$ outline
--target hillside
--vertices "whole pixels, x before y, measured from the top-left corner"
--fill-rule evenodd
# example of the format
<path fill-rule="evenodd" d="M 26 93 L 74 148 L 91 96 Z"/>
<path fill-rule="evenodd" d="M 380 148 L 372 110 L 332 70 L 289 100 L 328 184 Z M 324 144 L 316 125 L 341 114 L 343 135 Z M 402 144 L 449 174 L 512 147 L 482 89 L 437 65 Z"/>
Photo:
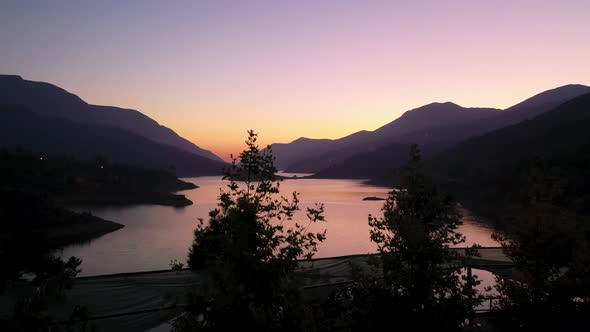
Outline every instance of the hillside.
<path fill-rule="evenodd" d="M 91 126 L 57 117 L 41 116 L 21 106 L 0 106 L 0 146 L 7 147 L 20 147 L 37 152 L 53 155 L 64 155 L 84 160 L 93 160 L 101 156 L 118 163 L 122 163 L 144 168 L 161 169 L 167 170 L 174 168 L 176 175 L 185 176 L 220 175 L 225 164 L 163 144 L 157 143 L 123 129 Z"/>
<path fill-rule="evenodd" d="M 532 119 L 537 116 L 553 109 L 563 103 L 576 97 L 590 92 L 590 87 L 582 85 L 567 85 L 542 92 L 519 103 L 510 107 L 494 116 L 487 118 L 482 121 L 472 121 L 457 125 L 445 126 L 438 126 L 426 128 L 395 138 L 396 142 L 422 144 L 433 144 L 450 146 L 472 137 L 484 134 L 491 131 L 521 122 L 528 119 Z"/>
<path fill-rule="evenodd" d="M 277 160 L 277 164 L 289 172 L 315 172 L 342 162 L 355 154 L 373 151 L 383 146 L 396 141 L 394 137 L 401 136 L 427 127 L 450 125 L 484 119 L 496 114 L 501 110 L 489 108 L 465 108 L 455 104 L 447 102 L 448 103 L 432 103 L 406 112 L 399 118 L 373 131 L 361 131 L 336 140 L 326 140 L 300 139 L 288 144 L 272 145 Z"/>
<path fill-rule="evenodd" d="M 223 160 L 211 152 L 199 147 L 180 136 L 170 129 L 159 124 L 147 116 L 135 110 L 119 108 L 118 107 L 90 105 L 77 96 L 49 83 L 29 81 L 15 75 L 0 75 L 0 105 L 22 105 L 34 112 L 44 116 L 52 116 L 70 120 L 81 124 L 104 127 L 120 128 L 153 141 L 167 145 L 217 161 Z"/>
<path fill-rule="evenodd" d="M 590 125 L 590 93 L 564 103 L 553 110 L 533 119 L 524 121 L 514 125 L 499 129 L 485 135 L 472 138 L 459 144 L 433 160 L 439 170 L 444 170 L 445 174 L 465 177 L 494 170 L 506 164 L 521 160 L 528 160 L 534 157 L 551 157 L 576 153 L 585 145 L 590 143 L 590 133 L 588 129 Z"/>
<path fill-rule="evenodd" d="M 426 158 L 434 157 L 436 153 L 441 152 L 469 138 L 488 133 L 494 130 L 515 124 L 552 110 L 560 104 L 581 94 L 585 91 L 590 93 L 590 87 L 579 85 L 567 85 L 562 87 L 546 91 L 536 95 L 493 116 L 457 125 L 425 128 L 408 134 L 391 138 L 394 143 L 385 144 L 377 148 L 365 145 L 351 147 L 343 151 L 329 151 L 324 153 L 323 158 L 312 158 L 293 164 L 309 172 L 313 172 L 313 167 L 323 167 L 322 161 L 329 157 L 334 162 L 328 167 L 318 168 L 316 176 L 331 178 L 339 176 L 347 178 L 369 178 L 380 183 L 390 178 L 391 169 L 401 163 L 395 157 L 400 146 L 412 144 L 419 144 L 424 151 Z M 392 165 L 389 169 L 374 165 Z M 372 163 L 364 162 L 371 159 Z"/>
<path fill-rule="evenodd" d="M 447 151 L 430 162 L 440 182 L 455 192 L 464 199 L 471 202 L 489 213 L 501 213 L 505 206 L 509 205 L 522 184 L 526 181 L 526 169 L 532 160 L 539 159 L 546 164 L 559 189 L 556 193 L 563 205 L 579 214 L 590 214 L 590 208 L 590 131 L 590 93 L 567 102 L 548 112 L 526 121 L 494 131 L 488 134 L 470 139 Z"/>
<path fill-rule="evenodd" d="M 94 160 L 82 161 L 71 158 L 23 151 L 0 150 L 0 190 L 16 190 L 51 197 L 52 202 L 59 206 L 70 206 L 80 205 L 89 206 L 108 205 L 153 204 L 166 205 L 180 207 L 193 204 L 183 195 L 173 193 L 178 191 L 197 188 L 194 184 L 177 179 L 174 175 L 166 171 L 138 168 L 111 162 L 103 158 L 98 158 Z"/>

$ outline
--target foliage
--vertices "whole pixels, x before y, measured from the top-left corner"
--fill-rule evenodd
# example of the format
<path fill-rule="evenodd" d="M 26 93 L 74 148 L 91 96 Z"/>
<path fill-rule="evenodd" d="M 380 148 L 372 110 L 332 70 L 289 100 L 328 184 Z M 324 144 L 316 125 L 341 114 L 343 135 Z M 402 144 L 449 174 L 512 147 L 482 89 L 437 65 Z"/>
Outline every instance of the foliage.
<path fill-rule="evenodd" d="M 77 160 L 70 157 L 58 156 L 22 151 L 0 149 L 0 189 L 7 190 L 18 190 L 50 196 L 58 205 L 119 204 L 148 203 L 170 205 L 186 205 L 181 197 L 171 194 L 172 191 L 195 188 L 194 185 L 180 180 L 174 175 L 163 170 L 155 170 L 136 167 L 110 162 L 103 157 L 98 157 L 94 160 Z"/>
<path fill-rule="evenodd" d="M 240 155 L 240 164 L 234 159 L 231 167 L 226 170 L 224 178 L 228 180 L 227 190 L 220 193 L 218 207 L 210 212 L 208 225 L 201 220 L 195 231 L 195 238 L 189 253 L 188 264 L 191 269 L 203 269 L 208 280 L 201 294 L 192 298 L 192 305 L 188 313 L 176 321 L 175 328 L 182 331 L 198 328 L 205 330 L 222 330 L 252 328 L 256 331 L 275 330 L 301 330 L 305 313 L 298 290 L 291 277 L 298 264 L 298 259 L 302 257 L 310 259 L 317 250 L 317 245 L 325 239 L 325 232 L 313 232 L 308 229 L 314 222 L 324 221 L 323 205 L 318 204 L 313 208 L 307 208 L 307 221 L 303 223 L 295 221 L 295 214 L 299 209 L 298 193 L 294 192 L 291 198 L 279 197 L 279 181 L 275 176 L 271 147 L 260 151 L 257 145 L 257 134 L 249 130 L 246 149 Z"/>
<path fill-rule="evenodd" d="M 7 263 L 6 270 L 10 271 L 11 275 L 4 275 L 4 282 L 8 285 L 17 280 L 27 280 L 31 287 L 32 292 L 15 303 L 15 310 L 13 320 L 13 328 L 19 331 L 42 331 L 46 330 L 55 323 L 48 310 L 50 303 L 62 300 L 65 295 L 64 291 L 72 287 L 72 281 L 80 271 L 81 260 L 73 256 L 66 260 L 57 257 L 43 249 L 39 252 L 39 248 L 46 248 L 42 245 L 37 247 L 20 250 L 14 247 L 4 253 L 11 256 L 11 260 L 3 260 Z M 36 240 L 42 241 L 41 237 Z M 28 241 L 22 239 L 24 243 Z"/>
<path fill-rule="evenodd" d="M 65 289 L 72 287 L 72 281 L 80 271 L 81 260 L 75 256 L 65 260 L 53 254 L 55 247 L 53 242 L 48 239 L 47 230 L 67 221 L 71 216 L 70 212 L 54 206 L 44 197 L 32 192 L 0 188 L 0 220 L 2 220 L 3 233 L 0 237 L 0 260 L 3 264 L 0 273 L 0 294 L 16 282 L 25 282 L 29 284 L 31 290 L 30 294 L 23 293 L 21 299 L 15 303 L 15 310 L 13 320 L 8 328 L 20 331 L 41 331 L 48 330 L 50 325 L 55 323 L 48 311 L 49 303 L 63 299 Z"/>
<path fill-rule="evenodd" d="M 581 318 L 580 313 L 589 309 L 587 280 L 590 274 L 585 265 L 590 262 L 587 256 L 587 239 L 581 239 L 577 236 L 580 225 L 576 223 L 575 216 L 570 214 L 556 203 L 563 186 L 559 178 L 552 177 L 546 163 L 536 159 L 529 168 L 527 185 L 522 190 L 518 207 L 514 213 L 515 219 L 507 233 L 493 235 L 501 243 L 504 252 L 514 263 L 518 274 L 510 276 L 498 276 L 496 288 L 502 298 L 497 306 L 505 316 L 510 316 L 514 324 L 527 328 L 535 329 L 550 326 L 562 328 L 568 324 L 575 324 Z"/>
<path fill-rule="evenodd" d="M 415 145 L 411 148 L 409 162 L 403 171 L 403 189 L 393 190 L 389 195 L 383 207 L 383 217 L 369 216 L 370 234 L 371 240 L 377 244 L 379 255 L 378 262 L 384 274 L 379 278 L 364 278 L 338 296 L 349 303 L 346 307 L 352 320 L 351 325 L 353 331 L 355 326 L 360 330 L 368 327 L 376 330 L 391 321 L 393 314 L 397 325 L 421 328 L 453 329 L 460 327 L 471 314 L 473 306 L 480 302 L 481 298 L 473 287 L 479 282 L 475 276 L 469 277 L 464 274 L 465 265 L 461 256 L 447 249 L 465 242 L 465 237 L 456 230 L 461 223 L 456 206 L 450 198 L 440 195 L 423 168 L 419 149 Z"/>
<path fill-rule="evenodd" d="M 180 262 L 176 259 L 170 261 L 169 265 L 172 270 L 178 271 L 183 269 L 184 267 L 184 263 Z"/>

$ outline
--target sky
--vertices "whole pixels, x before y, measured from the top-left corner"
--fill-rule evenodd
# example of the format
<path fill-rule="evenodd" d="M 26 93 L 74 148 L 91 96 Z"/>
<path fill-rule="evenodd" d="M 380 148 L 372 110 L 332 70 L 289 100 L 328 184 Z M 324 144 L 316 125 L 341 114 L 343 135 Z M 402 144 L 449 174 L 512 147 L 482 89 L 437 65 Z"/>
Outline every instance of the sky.
<path fill-rule="evenodd" d="M 136 1 L 0 0 L 0 73 L 21 75 L 25 79 L 49 82 L 76 94 L 89 103 L 137 109 L 203 148 L 209 149 L 225 159 L 242 150 L 248 128 L 259 132 L 261 144 L 291 141 L 299 137 L 336 138 L 361 130 L 373 130 L 397 118 L 405 111 L 432 102 L 451 101 L 467 107 L 479 106 L 505 108 L 541 91 L 572 83 L 590 85 L 590 0 L 464 0 L 398 1 L 342 0 L 250 1 L 246 0 Z"/>

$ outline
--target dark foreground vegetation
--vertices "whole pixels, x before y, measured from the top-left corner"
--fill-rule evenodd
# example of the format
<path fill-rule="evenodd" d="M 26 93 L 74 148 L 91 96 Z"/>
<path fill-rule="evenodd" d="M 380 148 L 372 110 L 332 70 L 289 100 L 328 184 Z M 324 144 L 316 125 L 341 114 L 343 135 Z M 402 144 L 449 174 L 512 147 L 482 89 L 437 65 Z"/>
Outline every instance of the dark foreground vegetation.
<path fill-rule="evenodd" d="M 543 328 L 572 329 L 590 324 L 590 265 L 587 229 L 555 200 L 550 173 L 544 163 L 534 162 L 526 171 L 526 180 L 509 217 L 515 220 L 511 227 L 494 235 L 502 245 L 504 253 L 515 263 L 510 272 L 496 276 L 497 286 L 484 292 L 475 288 L 480 282 L 476 276 L 468 272 L 469 250 L 467 256 L 457 256 L 447 249 L 465 242 L 464 236 L 457 231 L 461 219 L 454 200 L 440 192 L 426 169 L 417 146 L 411 147 L 409 161 L 399 174 L 401 187 L 390 193 L 383 207 L 383 216 L 369 216 L 371 240 L 377 244 L 379 253 L 371 262 L 378 273 L 366 274 L 359 271 L 354 282 L 343 285 L 329 296 L 320 300 L 305 300 L 295 273 L 298 257 L 311 258 L 325 234 L 308 231 L 308 224 L 323 220 L 321 207 L 307 210 L 308 223 L 296 222 L 297 195 L 290 201 L 279 197 L 278 183 L 271 176 L 274 172 L 270 147 L 260 152 L 255 144 L 256 134 L 250 132 L 247 150 L 242 153 L 240 163 L 234 166 L 238 174 L 256 173 L 257 182 L 238 182 L 228 173 L 229 191 L 221 194 L 218 209 L 211 211 L 209 223 L 196 228 L 194 242 L 189 252 L 189 267 L 205 273 L 206 285 L 188 293 L 191 305 L 173 322 L 176 331 L 208 330 L 213 331 L 245 329 L 259 331 L 335 331 L 432 330 L 452 331 L 471 330 L 510 330 L 537 331 Z M 484 315 L 476 315 L 474 308 L 488 297 L 494 298 L 492 311 Z"/>
<path fill-rule="evenodd" d="M 173 173 L 175 168 L 171 165 L 168 170 L 156 170 L 133 167 L 122 164 L 113 163 L 104 158 L 99 157 L 92 161 L 83 161 L 65 157 L 59 157 L 38 153 L 2 150 L 0 154 L 0 182 L 4 188 L 9 188 L 49 196 L 57 205 L 66 206 L 75 206 L 145 204 L 156 204 L 180 207 L 192 204 L 185 196 L 171 193 L 176 191 L 197 188 L 194 184 L 179 180 Z"/>
<path fill-rule="evenodd" d="M 373 273 L 358 272 L 353 281 L 341 284 L 325 297 L 306 297 L 297 270 L 299 258 L 311 259 L 327 236 L 320 223 L 324 221 L 322 204 L 306 209 L 304 217 L 299 217 L 298 193 L 282 198 L 270 148 L 258 150 L 256 133 L 249 132 L 247 148 L 226 172 L 227 189 L 220 194 L 218 207 L 210 212 L 208 222 L 202 221 L 196 229 L 188 257 L 188 266 L 204 277 L 203 284 L 188 291 L 188 305 L 174 318 L 173 326 L 176 331 L 225 331 L 229 330 L 282 331 L 381 331 L 385 330 L 504 331 L 572 330 L 586 327 L 590 322 L 590 233 L 585 216 L 562 200 L 563 180 L 547 160 L 533 158 L 523 165 L 520 185 L 509 208 L 503 210 L 507 223 L 495 236 L 514 265 L 507 272 L 496 275 L 496 287 L 481 291 L 479 278 L 470 272 L 469 260 L 476 250 L 468 250 L 465 257 L 447 249 L 464 244 L 466 238 L 457 230 L 461 223 L 457 205 L 450 196 L 444 194 L 431 176 L 417 146 L 411 146 L 408 161 L 397 173 L 399 187 L 391 191 L 384 203 L 382 216 L 369 216 L 370 235 L 379 252 L 370 260 Z M 47 164 L 62 166 L 31 168 L 28 175 L 20 178 L 27 191 L 20 190 L 14 186 L 3 186 L 1 210 L 4 231 L 1 238 L 0 257 L 3 262 L 1 290 L 16 282 L 27 282 L 40 291 L 28 295 L 17 305 L 13 319 L 1 322 L 0 329 L 12 331 L 88 330 L 87 319 L 89 314 L 84 307 L 75 308 L 69 322 L 54 322 L 47 309 L 48 297 L 60 297 L 79 271 L 80 260 L 74 257 L 64 260 L 51 254 L 56 244 L 52 234 L 62 224 L 81 218 L 92 224 L 93 216 L 76 214 L 57 207 L 40 193 L 52 194 L 67 186 L 68 181 L 26 181 L 63 168 L 68 164 L 62 159 Z M 85 176 L 113 168 L 112 179 L 124 169 L 98 160 L 89 164 Z M 492 297 L 492 310 L 484 315 L 475 314 L 474 307 Z M 5 153 L 4 158 L 20 159 Z M 173 268 L 182 268 L 177 261 Z"/>
<path fill-rule="evenodd" d="M 64 296 L 64 289 L 71 287 L 71 281 L 80 271 L 81 260 L 75 257 L 63 260 L 56 251 L 59 247 L 73 243 L 87 241 L 116 230 L 124 226 L 84 213 L 76 213 L 57 206 L 48 198 L 40 194 L 6 187 L 0 189 L 0 219 L 1 223 L 0 242 L 0 259 L 2 266 L 0 273 L 0 296 L 9 288 L 14 285 L 19 289 L 24 289 L 14 306 L 14 312 L 12 318 L 0 317 L 0 331 L 50 331 L 59 331 L 48 310 L 48 304 L 51 299 L 58 299 Z M 72 319 L 76 320 L 83 311 L 82 307 L 72 314 Z M 75 324 L 67 326 L 73 328 Z"/>
<path fill-rule="evenodd" d="M 305 218 L 300 222 L 295 214 L 299 209 L 297 192 L 292 193 L 291 199 L 279 197 L 279 181 L 274 178 L 275 171 L 271 150 L 260 151 L 256 143 L 257 135 L 250 131 L 246 150 L 240 154 L 240 164 L 234 162 L 226 174 L 229 190 L 220 194 L 218 208 L 210 212 L 208 224 L 201 224 L 195 231 L 195 238 L 189 254 L 188 264 L 191 269 L 204 269 L 205 283 L 200 289 L 190 293 L 190 305 L 186 313 L 175 321 L 175 330 L 180 331 L 206 330 L 211 331 L 248 330 L 257 331 L 301 331 L 305 329 L 311 313 L 306 308 L 299 293 L 298 284 L 290 278 L 301 256 L 311 258 L 317 250 L 317 245 L 325 239 L 325 231 L 309 231 L 310 225 L 324 220 L 322 205 L 307 209 Z M 246 180 L 239 183 L 235 176 Z"/>
<path fill-rule="evenodd" d="M 134 204 L 158 204 L 180 206 L 192 204 L 184 195 L 174 195 L 172 191 L 196 188 L 193 184 L 181 181 L 168 171 L 149 170 L 112 163 L 101 157 L 93 161 L 84 161 L 16 150 L 0 150 L 0 259 L 2 266 L 0 273 L 0 295 L 14 284 L 17 289 L 28 290 L 13 298 L 20 298 L 14 305 L 14 314 L 10 319 L 0 318 L 0 331 L 62 331 L 85 330 L 87 313 L 84 307 L 76 307 L 68 322 L 55 322 L 47 304 L 57 302 L 65 295 L 64 290 L 72 285 L 72 280 L 80 271 L 81 260 L 75 257 L 61 259 L 57 250 L 69 244 L 86 242 L 123 227 L 123 225 L 102 219 L 87 213 L 78 213 L 65 208 L 77 205 Z"/>

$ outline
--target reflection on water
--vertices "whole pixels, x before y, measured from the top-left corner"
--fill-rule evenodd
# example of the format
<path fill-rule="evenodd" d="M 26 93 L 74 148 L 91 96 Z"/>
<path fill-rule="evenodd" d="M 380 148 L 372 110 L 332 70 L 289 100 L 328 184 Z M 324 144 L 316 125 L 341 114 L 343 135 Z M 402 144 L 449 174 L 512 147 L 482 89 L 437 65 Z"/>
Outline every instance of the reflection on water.
<path fill-rule="evenodd" d="M 181 192 L 195 203 L 187 208 L 177 208 L 149 205 L 141 206 L 77 209 L 83 211 L 88 210 L 97 216 L 124 224 L 125 228 L 106 235 L 86 244 L 68 247 L 63 252 L 64 256 L 79 256 L 83 261 L 81 275 L 92 275 L 151 270 L 168 269 L 170 260 L 175 259 L 184 261 L 193 238 L 193 232 L 198 218 L 207 219 L 208 212 L 215 208 L 220 189 L 227 184 L 218 177 L 200 177 L 185 179 L 197 184 L 200 188 Z M 376 247 L 369 240 L 368 214 L 380 215 L 383 201 L 362 201 L 364 197 L 370 196 L 385 197 L 390 189 L 365 185 L 356 180 L 290 179 L 282 182 L 280 188 L 282 194 L 288 197 L 293 190 L 300 193 L 300 205 L 302 209 L 317 202 L 325 203 L 326 223 L 318 223 L 312 227 L 319 231 L 327 228 L 327 240 L 320 245 L 317 257 L 325 257 L 374 252 Z M 467 211 L 463 211 L 465 224 L 460 229 L 467 236 L 468 244 L 477 243 L 483 246 L 494 246 L 498 245 L 490 238 L 491 229 L 481 224 Z M 300 220 L 304 220 L 305 215 L 303 211 L 298 215 Z"/>

